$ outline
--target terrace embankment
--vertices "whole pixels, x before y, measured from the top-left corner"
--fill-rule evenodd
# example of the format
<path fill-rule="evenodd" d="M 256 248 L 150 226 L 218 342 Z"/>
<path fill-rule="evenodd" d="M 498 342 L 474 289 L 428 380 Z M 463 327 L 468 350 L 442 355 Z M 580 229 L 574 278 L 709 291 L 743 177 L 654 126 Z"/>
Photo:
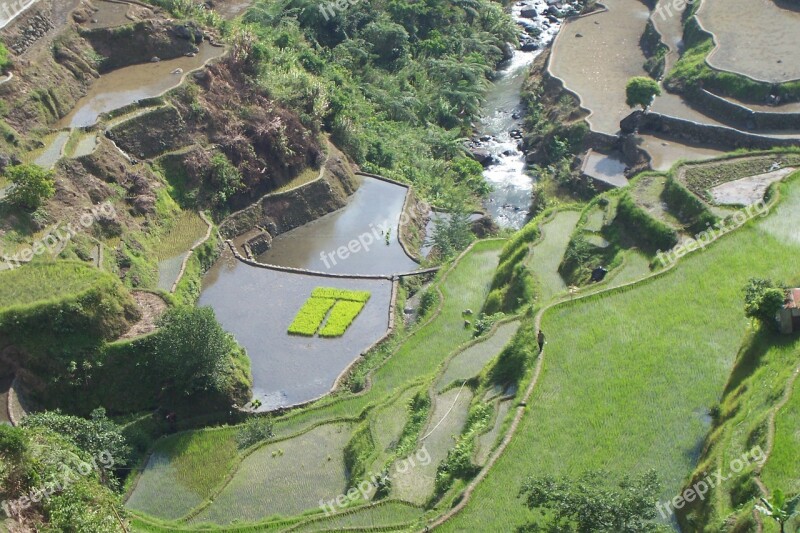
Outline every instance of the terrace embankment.
<path fill-rule="evenodd" d="M 265 232 L 270 237 L 262 236 L 269 242 L 278 235 L 317 219 L 346 205 L 349 197 L 358 189 L 359 180 L 346 156 L 333 145 L 328 144 L 329 154 L 317 179 L 301 186 L 277 193 L 268 193 L 251 205 L 227 217 L 220 225 L 220 233 L 227 238 L 234 238 L 256 229 L 253 238 Z"/>

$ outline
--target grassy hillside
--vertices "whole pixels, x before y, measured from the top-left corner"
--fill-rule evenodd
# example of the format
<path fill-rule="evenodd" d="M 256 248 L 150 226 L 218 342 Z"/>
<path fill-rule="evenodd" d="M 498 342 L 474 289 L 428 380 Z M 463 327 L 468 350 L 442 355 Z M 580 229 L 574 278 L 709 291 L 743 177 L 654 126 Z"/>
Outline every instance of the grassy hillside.
<path fill-rule="evenodd" d="M 442 529 L 451 531 L 493 529 L 511 530 L 532 517 L 514 498 L 496 498 L 496 494 L 514 492 L 525 475 L 562 474 L 576 476 L 588 469 L 607 469 L 610 481 L 655 467 L 662 477 L 664 499 L 677 494 L 697 462 L 709 427 L 705 421 L 725 385 L 746 328 L 741 291 L 750 276 L 792 279 L 798 276 L 791 263 L 800 250 L 797 239 L 785 239 L 785 224 L 796 224 L 800 195 L 800 182 L 794 180 L 783 203 L 769 219 L 759 220 L 718 242 L 704 253 L 693 254 L 671 271 L 637 287 L 554 307 L 544 315 L 542 326 L 549 340 L 542 376 L 531 401 L 532 406 L 506 452 L 474 494 L 470 506 Z"/>

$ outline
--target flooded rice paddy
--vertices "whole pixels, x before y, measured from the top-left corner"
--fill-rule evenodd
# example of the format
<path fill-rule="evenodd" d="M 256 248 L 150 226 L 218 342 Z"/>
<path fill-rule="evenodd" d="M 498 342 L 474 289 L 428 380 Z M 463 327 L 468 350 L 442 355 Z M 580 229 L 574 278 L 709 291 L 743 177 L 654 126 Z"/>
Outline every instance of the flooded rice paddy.
<path fill-rule="evenodd" d="M 87 95 L 80 99 L 73 111 L 61 120 L 58 127 L 86 127 L 96 124 L 100 115 L 126 106 L 141 100 L 158 96 L 180 85 L 186 74 L 203 66 L 209 61 L 222 55 L 226 49 L 220 47 L 216 47 L 204 42 L 199 47 L 199 52 L 193 57 L 183 57 L 162 61 L 135 65 L 116 70 L 102 76 L 93 84 Z"/>
<path fill-rule="evenodd" d="M 280 235 L 273 240 L 271 249 L 257 257 L 258 261 L 267 264 L 305 269 L 320 272 L 340 274 L 385 275 L 412 272 L 420 266 L 406 254 L 398 239 L 398 228 L 407 191 L 405 187 L 364 176 L 363 182 L 345 207 L 305 225 Z M 354 240 L 359 242 L 359 247 L 347 247 Z"/>
<path fill-rule="evenodd" d="M 212 307 L 224 328 L 235 336 L 239 343 L 246 348 L 251 361 L 254 381 L 254 397 L 262 401 L 262 410 L 269 410 L 313 399 L 328 392 L 341 372 L 360 356 L 362 352 L 387 333 L 392 284 L 390 280 L 330 278 L 290 273 L 251 266 L 236 259 L 227 251 L 206 276 L 199 305 Z M 287 329 L 295 315 L 314 289 L 320 286 L 371 291 L 371 297 L 365 308 L 342 337 L 336 338 L 304 337 L 287 335 Z"/>

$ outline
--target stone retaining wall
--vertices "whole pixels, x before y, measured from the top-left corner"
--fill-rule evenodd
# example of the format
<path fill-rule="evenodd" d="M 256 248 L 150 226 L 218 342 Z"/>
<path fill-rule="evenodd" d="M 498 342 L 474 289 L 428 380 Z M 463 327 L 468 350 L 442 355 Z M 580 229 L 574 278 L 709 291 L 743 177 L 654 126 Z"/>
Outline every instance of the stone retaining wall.
<path fill-rule="evenodd" d="M 800 113 L 788 113 L 755 111 L 743 105 L 737 104 L 703 89 L 682 95 L 687 101 L 702 109 L 703 113 L 722 122 L 734 125 L 737 128 L 754 131 L 767 130 L 800 130 Z"/>
<path fill-rule="evenodd" d="M 733 150 L 742 148 L 753 149 L 767 149 L 775 147 L 787 147 L 800 146 L 800 138 L 775 138 L 721 126 L 708 125 L 651 112 L 645 113 L 635 112 L 625 120 L 625 121 L 639 113 L 639 132 L 660 134 L 671 138 L 701 144 L 709 144 L 720 147 L 726 150 Z"/>

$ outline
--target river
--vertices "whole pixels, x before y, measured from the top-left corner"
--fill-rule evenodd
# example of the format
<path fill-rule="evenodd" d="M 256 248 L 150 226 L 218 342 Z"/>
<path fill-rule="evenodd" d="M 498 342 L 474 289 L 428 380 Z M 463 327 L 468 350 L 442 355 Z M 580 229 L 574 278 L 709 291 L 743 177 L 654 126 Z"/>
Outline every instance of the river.
<path fill-rule="evenodd" d="M 502 65 L 488 94 L 484 106 L 485 112 L 478 128 L 479 148 L 489 151 L 494 162 L 484 172 L 484 177 L 493 189 L 483 206 L 499 226 L 518 229 L 522 227 L 528 219 L 534 180 L 526 171 L 525 155 L 520 149 L 521 138 L 516 132 L 522 132 L 524 112 L 521 95 L 527 73 L 531 65 L 553 39 L 561 26 L 560 22 L 550 22 L 542 14 L 547 11 L 549 5 L 543 0 L 528 0 L 515 4 L 512 8 L 513 17 L 523 28 L 523 38 L 529 38 L 540 47 L 536 50 L 515 49 L 511 59 Z M 522 17 L 521 12 L 528 8 L 534 8 L 538 15 L 536 19 Z M 525 27 L 541 29 L 541 34 L 535 38 Z"/>

